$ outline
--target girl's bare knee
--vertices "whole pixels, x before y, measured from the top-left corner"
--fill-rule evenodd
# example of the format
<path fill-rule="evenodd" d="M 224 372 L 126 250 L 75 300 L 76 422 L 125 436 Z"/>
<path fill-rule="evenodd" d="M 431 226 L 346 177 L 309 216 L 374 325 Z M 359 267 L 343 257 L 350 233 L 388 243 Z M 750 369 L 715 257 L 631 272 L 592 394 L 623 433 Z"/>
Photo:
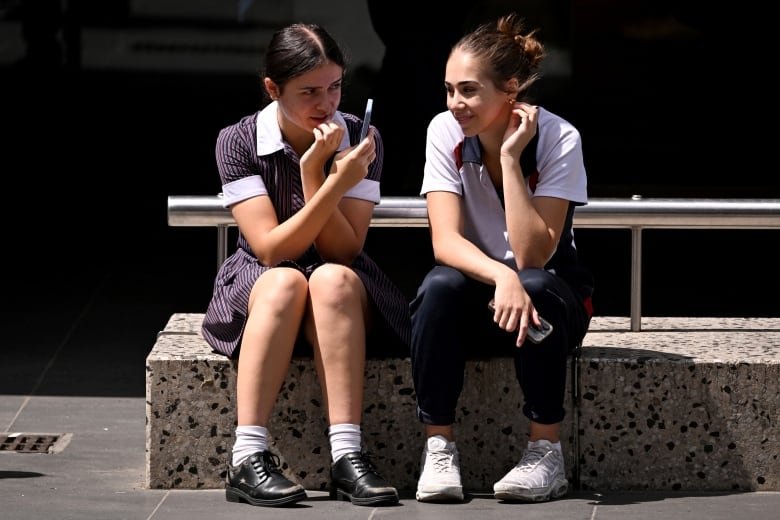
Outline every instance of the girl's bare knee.
<path fill-rule="evenodd" d="M 283 308 L 296 303 L 304 303 L 308 285 L 304 274 L 294 268 L 280 267 L 269 270 L 259 277 L 255 283 L 250 294 L 249 304 L 250 310 L 256 300 L 262 300 L 264 305 L 279 308 Z"/>
<path fill-rule="evenodd" d="M 340 305 L 356 299 L 360 299 L 365 292 L 361 280 L 352 269 L 344 265 L 327 263 L 317 268 L 309 278 L 309 293 L 313 302 L 335 305 Z"/>

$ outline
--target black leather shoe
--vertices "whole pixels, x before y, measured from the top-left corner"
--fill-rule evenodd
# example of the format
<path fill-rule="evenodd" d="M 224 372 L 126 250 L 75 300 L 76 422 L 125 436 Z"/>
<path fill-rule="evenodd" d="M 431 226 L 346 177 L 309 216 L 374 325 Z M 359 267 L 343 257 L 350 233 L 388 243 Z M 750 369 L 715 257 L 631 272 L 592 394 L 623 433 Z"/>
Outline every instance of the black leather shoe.
<path fill-rule="evenodd" d="M 393 505 L 398 503 L 399 499 L 397 490 L 380 477 L 366 454 L 359 452 L 351 452 L 341 457 L 336 463 L 331 466 L 331 485 L 330 494 L 331 498 L 337 498 L 345 500 L 350 500 L 353 504 L 369 506 L 380 505 Z"/>
<path fill-rule="evenodd" d="M 279 468 L 279 457 L 268 451 L 261 451 L 253 454 L 236 467 L 229 464 L 226 479 L 226 501 L 231 502 L 244 502 L 257 506 L 279 506 L 295 503 L 307 497 L 304 488 L 283 476 Z"/>

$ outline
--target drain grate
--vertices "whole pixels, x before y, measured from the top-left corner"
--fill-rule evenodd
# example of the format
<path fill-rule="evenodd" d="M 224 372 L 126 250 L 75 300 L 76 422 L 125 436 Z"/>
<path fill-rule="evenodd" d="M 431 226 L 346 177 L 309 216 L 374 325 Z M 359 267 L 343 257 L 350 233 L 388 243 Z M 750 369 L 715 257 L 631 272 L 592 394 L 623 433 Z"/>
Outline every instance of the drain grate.
<path fill-rule="evenodd" d="M 56 453 L 62 451 L 70 440 L 71 434 L 30 433 L 4 433 L 0 435 L 0 453 L 4 452 L 21 453 Z"/>

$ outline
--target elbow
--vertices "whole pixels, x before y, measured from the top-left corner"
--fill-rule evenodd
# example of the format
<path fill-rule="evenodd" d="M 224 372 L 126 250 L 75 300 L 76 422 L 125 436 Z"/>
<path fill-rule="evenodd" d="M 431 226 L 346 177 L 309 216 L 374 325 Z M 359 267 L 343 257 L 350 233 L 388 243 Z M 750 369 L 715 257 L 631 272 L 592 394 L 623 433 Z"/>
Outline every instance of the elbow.
<path fill-rule="evenodd" d="M 457 255 L 455 255 L 450 251 L 443 250 L 439 250 L 433 249 L 433 257 L 436 264 L 443 265 L 453 266 L 457 264 Z"/>
<path fill-rule="evenodd" d="M 284 256 L 282 251 L 278 250 L 278 248 L 262 248 L 252 247 L 252 252 L 260 264 L 267 266 L 272 266 L 276 265 L 282 261 L 290 258 L 285 256 Z"/>
<path fill-rule="evenodd" d="M 362 248 L 337 249 L 331 250 L 322 250 L 318 248 L 318 252 L 324 261 L 348 266 L 352 264 L 356 258 L 360 255 Z"/>
<path fill-rule="evenodd" d="M 349 255 L 342 254 L 338 255 L 325 256 L 321 255 L 324 261 L 331 263 L 343 265 L 350 266 L 357 257 L 359 255 Z"/>
<path fill-rule="evenodd" d="M 434 241 L 432 245 L 432 253 L 435 263 L 442 265 L 446 265 L 446 248 L 442 247 L 441 246 L 437 247 L 437 243 Z"/>
<path fill-rule="evenodd" d="M 539 269 L 543 269 L 546 265 L 552 255 L 548 255 L 538 254 L 538 251 L 528 251 L 521 255 L 515 254 L 515 260 L 518 270 L 538 268 Z"/>
<path fill-rule="evenodd" d="M 269 254 L 260 254 L 254 253 L 259 263 L 265 266 L 273 266 L 277 264 L 283 260 L 282 258 L 277 258 L 276 256 Z"/>
<path fill-rule="evenodd" d="M 515 262 L 518 270 L 521 271 L 527 269 L 543 269 L 545 264 L 540 262 L 522 259 Z"/>
<path fill-rule="evenodd" d="M 431 232 L 431 238 L 432 254 L 436 263 L 442 265 L 449 265 L 454 252 L 460 249 L 459 237 L 457 235 Z"/>
<path fill-rule="evenodd" d="M 512 248 L 515 258 L 515 263 L 519 269 L 544 268 L 552 257 L 557 249 L 558 241 L 551 239 L 543 242 L 537 242 L 532 246 L 521 248 Z"/>
<path fill-rule="evenodd" d="M 343 252 L 339 257 L 339 261 L 345 265 L 351 265 L 362 252 L 364 248 L 360 247 L 356 247 L 349 251 Z"/>

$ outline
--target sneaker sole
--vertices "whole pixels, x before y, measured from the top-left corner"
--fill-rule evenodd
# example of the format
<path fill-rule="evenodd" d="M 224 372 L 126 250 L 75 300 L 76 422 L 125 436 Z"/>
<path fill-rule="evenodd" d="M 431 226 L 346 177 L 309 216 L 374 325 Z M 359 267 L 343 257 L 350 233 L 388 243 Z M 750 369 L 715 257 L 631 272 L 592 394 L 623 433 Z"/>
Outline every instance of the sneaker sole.
<path fill-rule="evenodd" d="M 239 489 L 228 487 L 226 489 L 226 500 L 229 502 L 239 503 L 243 502 L 255 506 L 281 506 L 295 503 L 308 498 L 304 489 L 290 495 L 274 499 L 260 499 L 252 497 Z"/>
<path fill-rule="evenodd" d="M 453 486 L 451 487 L 447 487 L 441 488 L 436 491 L 421 491 L 418 489 L 416 493 L 416 500 L 420 502 L 441 502 L 462 501 L 464 497 L 461 486 Z"/>
<path fill-rule="evenodd" d="M 535 502 L 543 502 L 558 498 L 566 494 L 568 490 L 568 481 L 564 480 L 553 485 L 550 490 L 539 492 L 534 492 L 531 490 L 522 490 L 518 489 L 514 490 L 509 489 L 501 490 L 494 490 L 494 495 L 496 499 L 510 501 Z"/>

